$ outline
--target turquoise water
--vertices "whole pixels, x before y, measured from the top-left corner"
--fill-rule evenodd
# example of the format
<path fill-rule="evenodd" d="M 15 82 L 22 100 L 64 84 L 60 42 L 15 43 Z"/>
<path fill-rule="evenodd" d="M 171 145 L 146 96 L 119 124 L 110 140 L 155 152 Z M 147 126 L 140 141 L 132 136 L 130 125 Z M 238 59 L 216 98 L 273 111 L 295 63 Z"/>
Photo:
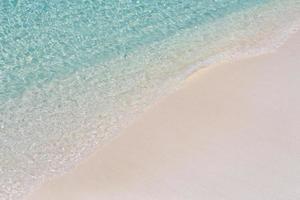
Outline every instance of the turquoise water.
<path fill-rule="evenodd" d="M 268 0 L 236 1 L 229 0 L 215 1 L 143 1 L 84 1 L 78 2 L 55 0 L 50 2 L 44 1 L 2 1 L 0 5 L 1 41 L 0 53 L 1 57 L 1 73 L 2 79 L 0 91 L 0 97 L 1 101 L 20 96 L 27 90 L 35 86 L 41 87 L 55 79 L 62 79 L 83 68 L 93 67 L 117 56 L 124 56 L 139 47 L 163 40 L 185 29 L 198 25 L 205 24 L 222 17 L 232 12 L 266 2 Z"/>
<path fill-rule="evenodd" d="M 133 0 L 86 0 L 80 1 L 54 0 L 50 1 L 42 0 L 0 0 L 0 199 L 16 199 L 44 178 L 66 170 L 91 151 L 96 144 L 104 142 L 114 136 L 117 130 L 124 126 L 146 107 L 159 97 L 171 91 L 191 72 L 201 66 L 221 60 L 233 55 L 258 46 L 261 41 L 265 41 L 278 34 L 282 34 L 299 19 L 300 4 L 298 0 L 281 1 L 277 0 L 184 0 L 151 1 Z"/>

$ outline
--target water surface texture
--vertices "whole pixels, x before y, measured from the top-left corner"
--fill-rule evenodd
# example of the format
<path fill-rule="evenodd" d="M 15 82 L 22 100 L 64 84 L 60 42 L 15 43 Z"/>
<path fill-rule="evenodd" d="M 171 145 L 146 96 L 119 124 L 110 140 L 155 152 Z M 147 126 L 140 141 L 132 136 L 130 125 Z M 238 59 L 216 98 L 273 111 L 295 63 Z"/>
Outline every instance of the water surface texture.
<path fill-rule="evenodd" d="M 117 131 L 160 96 L 170 92 L 189 74 L 200 67 L 225 59 L 264 52 L 279 45 L 299 19 L 300 7 L 300 0 L 166 0 L 84 0 L 80 1 L 62 0 L 0 0 L 0 200 L 19 199 L 30 189 L 47 177 L 64 172 L 92 150 L 95 145 L 110 139 Z"/>

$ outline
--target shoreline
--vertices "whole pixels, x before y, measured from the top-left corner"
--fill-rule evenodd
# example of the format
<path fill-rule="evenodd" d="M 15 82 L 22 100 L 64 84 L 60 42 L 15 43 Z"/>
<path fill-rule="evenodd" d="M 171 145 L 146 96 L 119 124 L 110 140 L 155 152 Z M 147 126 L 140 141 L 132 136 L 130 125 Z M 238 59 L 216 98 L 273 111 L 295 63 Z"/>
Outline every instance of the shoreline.
<path fill-rule="evenodd" d="M 4 108 L 5 113 L 22 113 L 17 116 L 26 120 L 21 124 L 28 133 L 23 135 L 35 136 L 31 132 L 41 135 L 40 140 L 32 139 L 39 145 L 32 145 L 32 152 L 28 153 L 38 155 L 34 165 L 28 164 L 40 170 L 20 169 L 18 175 L 12 171 L 12 175 L 6 175 L 12 184 L 4 189 L 3 195 L 13 198 L 10 194 L 20 196 L 31 185 L 34 191 L 37 185 L 67 172 L 93 152 L 97 143 L 101 145 L 119 136 L 119 132 L 140 117 L 146 111 L 151 110 L 153 106 L 166 98 L 182 85 L 182 81 L 186 79 L 190 74 L 203 66 L 197 62 L 202 56 L 211 58 L 208 63 L 204 62 L 204 66 L 209 65 L 216 65 L 215 63 L 231 62 L 253 55 L 247 51 L 250 46 L 271 32 L 284 21 L 272 19 L 273 13 L 260 12 L 269 6 L 263 6 L 258 13 L 263 14 L 262 20 L 256 25 L 245 26 L 248 30 L 241 29 L 249 40 L 241 36 L 239 32 L 230 33 L 238 23 L 241 28 L 245 22 L 251 23 L 251 16 L 255 16 L 251 9 L 247 11 L 248 20 L 237 20 L 242 12 L 238 12 L 216 21 L 211 25 L 193 30 L 188 29 L 177 35 L 166 40 L 164 44 L 157 43 L 147 47 L 140 58 L 129 67 L 134 69 L 143 66 L 143 70 L 129 70 L 125 73 L 125 68 L 120 67 L 131 63 L 121 59 L 116 59 L 116 77 L 107 82 L 102 82 L 101 75 L 101 70 L 92 70 L 78 74 L 82 76 L 81 81 L 90 76 L 92 81 L 81 82 L 76 80 L 77 75 L 71 76 L 62 82 L 58 81 L 52 82 L 46 90 L 45 94 L 52 90 L 59 91 L 54 95 L 46 98 L 45 105 L 43 93 L 35 90 L 29 91 L 26 96 L 25 104 L 12 112 L 9 107 L 14 108 L 14 102 Z M 255 33 L 256 27 L 270 21 L 270 27 L 262 25 L 263 29 L 258 29 L 260 33 L 257 38 L 249 36 Z M 39 118 L 41 122 L 33 123 L 38 126 L 27 126 L 31 119 Z M 285 8 L 278 6 L 280 13 L 285 13 Z M 228 34 L 237 39 L 227 41 Z M 262 53 L 253 47 L 255 55 Z M 242 55 L 236 55 L 231 53 L 243 51 Z M 211 32 L 209 26 L 215 26 L 215 31 Z M 41 110 L 35 109 L 36 105 L 42 105 Z M 44 160 L 44 155 L 50 155 L 49 160 Z M 195 69 L 187 70 L 190 66 L 196 66 Z M 61 113 L 61 103 L 65 109 Z M 122 76 L 117 75 L 124 69 Z M 161 56 L 164 62 L 156 58 Z M 24 183 L 18 183 L 20 179 L 24 180 Z M 220 49 L 215 47 L 220 43 Z M 195 65 L 188 65 L 191 63 L 198 63 Z M 224 49 L 228 50 L 223 55 Z M 28 111 L 23 113 L 24 108 Z M 287 19 L 293 15 L 291 9 L 291 15 Z M 49 127 L 50 132 L 46 131 Z M 210 37 L 202 37 L 206 35 Z M 29 175 L 25 178 L 21 177 Z"/>
<path fill-rule="evenodd" d="M 116 138 L 108 145 L 99 151 L 95 152 L 83 161 L 70 172 L 60 177 L 55 178 L 47 183 L 44 183 L 40 189 L 33 193 L 29 199 L 53 199 L 57 200 L 62 199 L 94 199 L 102 197 L 108 199 L 127 199 L 122 197 L 122 193 L 128 195 L 128 199 L 135 199 L 142 198 L 144 194 L 153 195 L 145 188 L 137 186 L 142 183 L 152 186 L 152 190 L 157 189 L 151 177 L 147 177 L 147 173 L 151 173 L 151 166 L 154 167 L 160 163 L 166 163 L 171 162 L 176 168 L 192 161 L 183 157 L 193 157 L 190 155 L 200 151 L 197 147 L 197 143 L 187 140 L 180 135 L 176 135 L 183 140 L 180 141 L 175 138 L 169 138 L 174 131 L 184 132 L 191 137 L 203 140 L 212 136 L 204 134 L 196 135 L 195 131 L 203 129 L 203 132 L 210 132 L 215 127 L 197 126 L 195 120 L 199 118 L 203 120 L 213 120 L 209 123 L 214 123 L 214 117 L 219 120 L 224 129 L 223 130 L 215 131 L 213 137 L 225 137 L 221 132 L 226 133 L 226 128 L 230 130 L 234 130 L 248 121 L 239 119 L 238 120 L 237 115 L 228 115 L 237 120 L 228 127 L 224 121 L 226 115 L 217 116 L 220 111 L 213 107 L 213 101 L 227 114 L 228 111 L 220 101 L 221 99 L 230 104 L 230 108 L 238 114 L 238 109 L 230 103 L 230 96 L 227 96 L 221 88 L 215 87 L 220 84 L 222 88 L 233 89 L 235 97 L 246 102 L 245 93 L 254 82 L 255 78 L 261 78 L 258 76 L 266 76 L 270 79 L 266 69 L 262 74 L 257 73 L 260 65 L 264 68 L 286 72 L 287 69 L 272 69 L 269 63 L 278 64 L 274 62 L 279 54 L 289 56 L 287 52 L 297 54 L 296 52 L 289 52 L 292 48 L 300 50 L 296 42 L 292 44 L 294 40 L 299 42 L 299 32 L 291 36 L 287 42 L 274 53 L 229 63 L 222 64 L 217 67 L 212 67 L 206 68 L 192 74 L 179 90 L 158 102 L 138 119 L 134 124 L 124 130 L 122 134 Z M 247 71 L 253 74 L 253 81 L 249 80 L 248 85 L 244 85 L 245 92 L 242 87 L 236 87 L 232 85 L 227 86 L 222 84 L 222 80 L 237 81 L 226 77 L 225 74 L 232 76 L 231 71 L 242 84 L 243 78 L 247 79 Z M 165 175 L 170 176 L 171 179 L 184 178 L 188 177 L 175 174 L 170 175 L 163 165 L 155 168 L 156 172 L 155 176 L 157 180 L 163 180 L 157 182 L 163 184 Z M 275 100 L 280 97 L 273 94 L 269 95 L 259 93 L 252 97 L 252 101 L 266 101 L 262 98 L 275 98 Z M 199 182 L 193 180 L 189 174 L 187 184 L 192 184 L 196 189 L 198 184 L 205 185 L 205 181 Z M 167 154 L 162 156 L 158 150 L 152 149 L 151 145 L 173 154 L 174 158 L 170 158 Z M 121 181 L 122 175 L 124 179 L 129 179 L 129 183 L 125 181 L 125 185 L 113 183 Z M 199 195 L 216 195 L 206 192 L 202 188 Z M 293 58 L 289 60 L 286 58 L 279 61 L 289 62 L 291 68 Z M 137 167 L 140 177 L 135 175 L 135 170 L 130 168 L 135 166 Z M 262 106 L 269 106 L 264 102 L 264 105 L 258 104 L 253 107 L 254 110 Z M 195 149 L 191 152 L 185 149 L 191 144 Z M 163 195 L 169 196 L 161 190 L 161 196 L 153 199 L 163 199 Z M 179 185 L 184 187 L 184 184 L 174 185 L 170 189 L 179 189 Z M 182 192 L 178 197 L 174 196 L 175 200 L 188 194 Z M 246 105 L 237 105 L 242 110 L 248 109 Z M 245 117 L 249 117 L 252 112 L 249 108 Z M 207 181 L 216 182 L 218 177 L 214 179 L 210 179 L 206 177 Z M 202 104 L 198 105 L 197 102 L 193 102 L 193 98 L 198 99 Z M 118 192 L 114 190 L 115 185 L 118 189 L 127 188 Z M 192 163 L 184 165 L 183 168 L 190 168 Z M 199 157 L 197 166 L 204 162 Z M 221 84 L 213 74 L 220 76 Z M 118 178 L 113 172 L 122 172 Z M 286 85 L 287 94 L 292 95 L 289 91 L 288 85 Z M 252 65 L 249 68 L 241 67 L 241 65 Z M 205 103 L 209 107 L 214 108 L 213 111 L 207 109 Z M 298 71 L 293 66 L 294 73 L 299 73 L 300 68 Z M 291 114 L 299 116 L 298 110 Z M 151 159 L 142 157 L 147 155 L 148 152 Z M 207 158 L 210 162 L 218 162 L 218 161 Z M 150 128 L 155 134 L 148 133 Z M 167 124 L 165 125 L 158 121 L 159 119 Z M 166 145 L 166 149 L 157 144 Z M 211 199 L 223 199 L 215 196 Z M 204 142 L 201 142 L 205 146 L 209 145 Z M 179 145 L 179 149 L 172 146 Z M 141 148 L 143 152 L 136 152 Z M 208 77 L 212 78 L 215 82 L 211 81 Z M 200 84 L 198 89 L 195 84 Z M 254 89 L 261 90 L 258 86 Z M 133 190 L 137 192 L 125 192 Z M 81 195 L 92 195 L 96 196 L 83 196 Z M 241 77 L 236 76 L 239 72 Z M 176 109 L 182 111 L 177 113 Z M 160 158 L 156 159 L 154 154 Z M 111 184 L 106 185 L 107 182 L 111 182 Z M 280 115 L 273 118 L 280 118 Z M 206 77 L 201 75 L 206 73 Z M 265 87 L 273 82 L 269 82 Z M 200 100 L 202 96 L 205 100 Z M 297 108 L 297 103 L 293 106 Z M 172 129 L 174 124 L 176 129 Z M 193 128 L 188 123 L 192 123 Z M 116 156 L 116 161 L 112 158 Z M 296 167 L 300 163 L 295 163 Z M 130 180 L 132 175 L 134 180 Z M 235 72 L 234 68 L 239 69 Z M 208 100 L 213 97 L 212 101 Z M 236 103 L 241 104 L 238 100 Z M 218 94 L 218 89 L 221 94 Z M 204 116 L 205 112 L 208 115 Z M 259 137 L 264 137 L 260 134 Z M 263 127 L 265 125 L 259 124 Z M 149 138 L 151 142 L 147 141 Z M 184 150 L 182 152 L 177 150 Z M 148 163 L 150 167 L 146 166 Z M 185 107 L 189 112 L 184 109 Z M 255 90 L 251 91 L 255 93 Z M 183 102 L 179 101 L 183 99 Z M 196 96 L 190 95 L 195 94 Z M 160 112 L 167 111 L 164 113 Z"/>

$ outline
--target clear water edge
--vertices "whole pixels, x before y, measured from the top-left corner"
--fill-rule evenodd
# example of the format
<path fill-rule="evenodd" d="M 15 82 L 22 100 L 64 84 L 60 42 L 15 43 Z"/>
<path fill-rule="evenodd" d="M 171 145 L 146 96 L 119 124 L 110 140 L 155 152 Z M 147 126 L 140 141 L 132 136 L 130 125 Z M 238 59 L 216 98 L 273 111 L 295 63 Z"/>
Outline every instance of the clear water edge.
<path fill-rule="evenodd" d="M 174 71 L 167 81 L 165 79 L 162 86 L 160 81 L 152 83 L 154 88 L 145 87 L 143 93 L 136 92 L 132 97 L 125 96 L 124 98 L 126 102 L 125 104 L 119 101 L 121 106 L 117 108 L 118 118 L 113 120 L 105 125 L 114 124 L 107 128 L 100 127 L 99 124 L 93 125 L 93 122 L 86 122 L 91 124 L 73 132 L 88 132 L 87 127 L 90 127 L 90 133 L 88 138 L 86 138 L 78 144 L 71 144 L 75 146 L 70 147 L 69 159 L 64 161 L 58 166 L 51 166 L 48 172 L 43 172 L 25 185 L 33 184 L 31 188 L 23 188 L 22 184 L 18 188 L 24 191 L 15 190 L 16 193 L 10 195 L 9 199 L 16 199 L 24 195 L 29 189 L 33 190 L 38 185 L 52 177 L 66 172 L 87 155 L 99 144 L 107 144 L 111 139 L 116 137 L 120 129 L 125 127 L 140 115 L 146 109 L 159 99 L 164 96 L 168 95 L 181 85 L 182 81 L 188 76 L 202 67 L 221 62 L 225 60 L 230 61 L 246 57 L 258 55 L 274 51 L 277 48 L 287 39 L 289 35 L 299 27 L 299 21 L 291 21 L 292 25 L 286 22 L 280 22 L 275 26 L 276 28 L 265 34 L 265 36 L 257 36 L 258 39 L 249 44 L 240 43 L 242 44 L 231 47 L 224 44 L 226 51 L 223 50 L 217 53 L 212 53 L 205 58 L 204 62 L 202 58 L 197 58 L 196 54 L 202 54 L 203 52 L 194 51 L 191 55 L 187 55 L 188 58 L 192 57 L 193 59 L 184 58 L 178 59 L 174 56 L 174 49 L 178 51 L 178 46 L 172 46 L 173 42 L 169 42 L 165 51 L 165 58 L 172 60 L 168 65 L 178 65 L 179 69 Z M 155 60 L 148 59 L 149 65 L 156 64 Z M 186 42 L 184 46 L 195 44 L 196 42 L 191 40 L 190 43 Z M 197 31 L 193 30 L 195 37 L 201 35 L 204 32 L 201 32 L 197 35 Z M 72 134 L 72 137 L 76 135 L 80 135 L 76 140 L 81 140 L 82 133 L 80 134 Z M 186 49 L 182 48 L 176 55 L 180 54 Z M 149 51 L 157 49 L 155 47 L 150 47 Z M 34 89 L 30 95 L 35 96 Z M 89 115 L 89 109 L 87 109 L 85 114 Z M 188 60 L 188 63 L 183 62 L 184 59 Z M 141 55 L 141 59 L 144 63 L 144 59 Z M 100 135 L 96 132 L 105 133 Z M 91 118 L 98 119 L 91 115 Z M 178 42 L 178 38 L 173 39 Z M 64 138 L 64 140 L 68 140 L 70 138 Z M 67 144 L 64 149 L 68 149 Z M 54 140 L 58 139 L 55 135 Z M 59 161 L 61 158 L 55 158 Z M 79 72 L 77 76 L 81 76 Z M 118 123 L 118 127 L 114 125 Z M 61 152 L 53 152 L 58 154 Z M 112 65 L 110 62 L 108 65 Z M 101 122 L 104 124 L 107 122 Z M 7 199 L 5 196 L 3 199 Z M 132 54 L 134 57 L 135 53 Z"/>
<path fill-rule="evenodd" d="M 176 78 L 180 80 L 176 85 L 164 86 L 162 90 L 158 92 L 158 96 L 152 100 L 151 104 L 145 107 L 138 111 L 133 115 L 124 117 L 122 124 L 112 132 L 110 136 L 101 141 L 95 143 L 86 151 L 82 157 L 76 160 L 73 165 L 65 166 L 65 169 L 53 175 L 40 179 L 40 181 L 35 183 L 35 185 L 31 189 L 27 191 L 27 196 L 32 195 L 38 188 L 41 185 L 45 182 L 50 181 L 54 178 L 71 172 L 75 165 L 85 159 L 89 155 L 95 151 L 95 147 L 96 149 L 103 148 L 107 145 L 113 140 L 117 138 L 120 133 L 120 131 L 131 125 L 135 121 L 143 114 L 153 107 L 154 105 L 158 103 L 164 98 L 175 92 L 176 90 L 180 89 L 183 83 L 182 80 L 186 79 L 194 73 L 198 72 L 197 71 L 212 65 L 218 65 L 222 63 L 228 63 L 235 62 L 240 60 L 263 55 L 266 54 L 273 53 L 285 43 L 291 36 L 299 31 L 299 27 L 300 21 L 294 24 L 289 28 L 279 31 L 279 34 L 275 34 L 268 39 L 263 41 L 262 44 L 256 46 L 248 49 L 238 50 L 226 53 L 211 57 L 207 61 L 191 64 L 189 70 L 188 70 L 180 76 Z"/>

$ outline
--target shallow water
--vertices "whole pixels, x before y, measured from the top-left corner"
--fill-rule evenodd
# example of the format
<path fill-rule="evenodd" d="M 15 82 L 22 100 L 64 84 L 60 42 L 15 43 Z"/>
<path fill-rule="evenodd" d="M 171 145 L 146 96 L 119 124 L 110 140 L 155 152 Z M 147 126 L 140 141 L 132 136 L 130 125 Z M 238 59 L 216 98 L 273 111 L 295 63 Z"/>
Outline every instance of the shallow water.
<path fill-rule="evenodd" d="M 96 144 L 103 143 L 116 135 L 118 129 L 124 126 L 147 106 L 159 97 L 171 91 L 190 73 L 202 66 L 232 57 L 238 54 L 257 53 L 270 50 L 277 45 L 299 18 L 300 4 L 299 0 L 224 0 L 146 1 L 122 0 L 116 1 L 90 0 L 80 1 L 54 0 L 50 1 L 38 0 L 34 1 L 24 0 L 0 0 L 0 199 L 17 199 L 45 178 L 65 171 L 93 149 Z"/>

